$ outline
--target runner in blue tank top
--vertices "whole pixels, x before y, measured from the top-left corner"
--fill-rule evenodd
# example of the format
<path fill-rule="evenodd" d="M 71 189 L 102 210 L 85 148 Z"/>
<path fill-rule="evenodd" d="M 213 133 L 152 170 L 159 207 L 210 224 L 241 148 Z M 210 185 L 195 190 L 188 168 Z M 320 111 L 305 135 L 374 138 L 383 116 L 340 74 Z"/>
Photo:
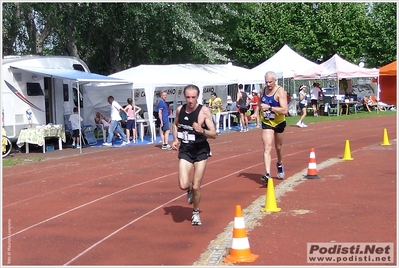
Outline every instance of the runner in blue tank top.
<path fill-rule="evenodd" d="M 176 111 L 176 115 L 173 127 L 173 134 L 174 140 L 172 143 L 172 148 L 179 151 L 178 155 L 179 161 L 179 185 L 182 190 L 187 190 L 187 203 L 193 204 L 192 221 L 192 225 L 201 225 L 201 221 L 199 215 L 200 210 L 199 207 L 201 196 L 201 184 L 205 169 L 208 157 L 212 155 L 209 144 L 207 140 L 209 138 L 215 139 L 217 135 L 210 111 L 207 107 L 197 103 L 199 95 L 199 88 L 194 85 L 189 85 L 184 88 L 183 93 L 187 104 L 179 106 Z M 194 166 L 194 179 L 189 179 L 190 171 Z"/>
<path fill-rule="evenodd" d="M 288 112 L 287 97 L 286 91 L 280 86 L 276 84 L 276 74 L 270 71 L 265 74 L 265 81 L 266 85 L 264 89 L 261 89 L 257 109 L 252 117 L 254 118 L 260 115 L 260 121 L 262 124 L 262 140 L 264 148 L 264 165 L 267 173 L 260 178 L 267 186 L 268 179 L 271 178 L 270 172 L 271 160 L 271 150 L 273 146 L 273 138 L 274 140 L 274 145 L 277 155 L 277 176 L 279 179 L 283 179 L 285 175 L 282 161 L 283 155 L 282 151 L 283 139 L 283 133 L 286 126 L 285 116 Z"/>

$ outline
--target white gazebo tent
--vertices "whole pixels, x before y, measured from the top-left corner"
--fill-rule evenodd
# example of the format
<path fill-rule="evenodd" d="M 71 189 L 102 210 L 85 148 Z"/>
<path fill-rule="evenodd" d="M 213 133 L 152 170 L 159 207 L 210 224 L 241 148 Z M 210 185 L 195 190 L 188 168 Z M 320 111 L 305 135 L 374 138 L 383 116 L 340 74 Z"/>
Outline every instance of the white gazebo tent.
<path fill-rule="evenodd" d="M 141 65 L 110 75 L 110 77 L 130 80 L 134 82 L 133 90 L 144 88 L 145 94 L 147 111 L 149 115 L 153 114 L 153 108 L 154 92 L 157 87 L 174 87 L 185 86 L 191 84 L 197 85 L 201 89 L 205 86 L 210 86 L 225 85 L 241 83 L 253 83 L 261 81 L 263 77 L 255 77 L 252 72 L 248 69 L 227 64 L 214 65 L 210 64 L 172 64 L 170 65 Z M 155 123 L 150 121 L 150 127 L 152 135 L 152 142 L 155 138 Z M 202 89 L 200 92 L 199 101 L 202 102 Z"/>
<path fill-rule="evenodd" d="M 253 68 L 251 70 L 255 76 L 258 76 L 263 79 L 264 76 L 267 71 L 271 71 L 276 72 L 277 78 L 283 78 L 283 88 L 284 86 L 284 78 L 290 78 L 294 77 L 294 73 L 300 71 L 306 70 L 313 67 L 317 66 L 317 64 L 305 58 L 296 52 L 287 45 L 284 45 L 277 53 L 270 58 L 264 62 Z"/>
<path fill-rule="evenodd" d="M 331 58 L 324 62 L 318 65 L 307 70 L 302 71 L 294 73 L 294 79 L 298 80 L 311 79 L 321 79 L 336 78 L 337 84 L 340 79 L 347 78 L 352 78 L 375 77 L 379 77 L 379 70 L 375 68 L 371 69 L 361 67 L 355 64 L 349 62 L 340 57 L 337 53 L 331 57 Z"/>

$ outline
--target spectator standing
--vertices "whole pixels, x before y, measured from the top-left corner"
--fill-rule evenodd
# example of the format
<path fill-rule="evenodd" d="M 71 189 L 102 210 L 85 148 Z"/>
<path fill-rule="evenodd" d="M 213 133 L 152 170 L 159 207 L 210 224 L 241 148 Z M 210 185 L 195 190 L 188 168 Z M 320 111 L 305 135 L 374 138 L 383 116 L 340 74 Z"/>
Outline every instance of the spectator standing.
<path fill-rule="evenodd" d="M 156 128 L 158 128 L 160 127 L 160 122 L 158 110 L 158 104 L 161 99 L 160 94 L 160 92 L 156 92 L 154 103 L 154 108 L 153 113 L 155 120 L 156 118 L 156 124 L 155 122 Z"/>
<path fill-rule="evenodd" d="M 211 110 L 212 118 L 215 125 L 216 133 L 219 134 L 220 134 L 220 129 L 219 131 L 220 125 L 220 119 L 221 115 L 220 114 L 222 110 L 222 101 L 220 97 L 219 98 L 215 92 L 213 92 L 211 93 L 211 97 L 209 100 L 209 107 Z"/>
<path fill-rule="evenodd" d="M 279 179 L 283 179 L 285 175 L 284 169 L 282 161 L 283 155 L 283 135 L 286 125 L 286 121 L 285 116 L 288 110 L 287 103 L 287 94 L 283 87 L 276 84 L 276 73 L 270 71 L 265 74 L 265 82 L 266 86 L 260 92 L 260 97 L 256 111 L 252 117 L 260 116 L 260 120 L 262 124 L 262 131 L 261 135 L 264 148 L 264 165 L 267 173 L 260 178 L 267 186 L 268 179 L 271 178 L 270 172 L 271 158 L 271 150 L 273 146 L 273 140 L 277 155 L 277 176 Z"/>
<path fill-rule="evenodd" d="M 112 147 L 112 141 L 114 134 L 115 129 L 120 136 L 122 140 L 122 146 L 124 146 L 128 144 L 126 137 L 126 136 L 123 132 L 122 128 L 120 124 L 122 120 L 120 113 L 122 111 L 125 113 L 123 109 L 118 102 L 115 101 L 113 96 L 109 96 L 107 99 L 109 104 L 110 104 L 111 114 L 111 120 L 109 130 L 109 134 L 105 143 L 103 143 L 103 146 L 110 147 Z"/>
<path fill-rule="evenodd" d="M 251 114 L 252 116 L 255 112 L 258 104 L 259 99 L 258 94 L 258 92 L 255 88 L 252 92 L 251 109 Z M 259 117 L 256 117 L 256 128 L 259 128 L 260 126 Z"/>
<path fill-rule="evenodd" d="M 130 140 L 130 136 L 132 136 L 132 142 L 136 144 L 137 137 L 136 126 L 135 128 L 136 122 L 136 112 L 140 112 L 141 108 L 135 105 L 133 105 L 133 101 L 132 98 L 128 98 L 126 103 L 128 103 L 124 109 L 127 115 L 126 128 L 125 130 L 126 132 L 127 141 L 129 144 Z"/>
<path fill-rule="evenodd" d="M 240 132 L 248 132 L 248 116 L 247 118 L 246 113 L 248 110 L 247 101 L 248 97 L 247 93 L 246 93 L 242 84 L 239 84 L 238 88 L 239 90 L 237 94 L 237 99 L 238 109 L 240 117 L 241 128 Z"/>
<path fill-rule="evenodd" d="M 74 107 L 73 112 L 74 113 L 70 115 L 69 120 L 71 122 L 72 132 L 72 140 L 73 138 L 72 148 L 75 148 L 75 145 L 78 150 L 81 146 L 80 143 L 80 139 L 81 123 L 83 120 L 79 114 L 78 113 L 78 108 L 76 107 Z"/>
<path fill-rule="evenodd" d="M 317 118 L 318 114 L 318 101 L 323 95 L 322 90 L 319 83 L 314 82 L 313 85 L 312 89 L 310 90 L 311 96 L 311 104 L 313 109 L 313 113 Z"/>
<path fill-rule="evenodd" d="M 183 190 L 187 190 L 187 203 L 193 204 L 192 221 L 192 225 L 201 225 L 200 213 L 201 185 L 202 180 L 206 166 L 207 160 L 211 155 L 211 150 L 207 138 L 215 139 L 217 135 L 211 115 L 210 110 L 206 107 L 198 103 L 199 89 L 196 85 L 189 85 L 184 88 L 183 93 L 187 104 L 179 106 L 176 111 L 176 117 L 173 126 L 173 135 L 174 139 L 172 145 L 174 149 L 178 150 L 179 165 L 178 170 L 179 187 Z M 191 168 L 194 168 L 193 179 L 190 179 Z"/>
<path fill-rule="evenodd" d="M 306 91 L 306 87 L 305 85 L 301 85 L 299 88 L 299 105 L 301 112 L 301 116 L 299 120 L 296 125 L 299 127 L 304 128 L 302 127 L 307 127 L 307 126 L 303 121 L 307 114 L 307 110 L 306 112 L 307 106 Z"/>
<path fill-rule="evenodd" d="M 172 150 L 172 147 L 168 144 L 169 140 L 170 129 L 169 120 L 169 115 L 168 108 L 166 103 L 167 93 L 168 92 L 165 91 L 161 92 L 160 97 L 161 98 L 158 102 L 158 113 L 160 121 L 160 133 L 162 145 L 162 149 L 165 150 Z"/>

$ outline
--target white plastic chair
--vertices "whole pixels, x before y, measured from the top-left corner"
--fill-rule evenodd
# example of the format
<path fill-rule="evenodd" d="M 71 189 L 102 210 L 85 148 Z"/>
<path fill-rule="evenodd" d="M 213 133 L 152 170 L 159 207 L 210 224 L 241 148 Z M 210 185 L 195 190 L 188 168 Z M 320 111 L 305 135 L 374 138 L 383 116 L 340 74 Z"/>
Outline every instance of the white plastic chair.
<path fill-rule="evenodd" d="M 97 138 L 101 137 L 99 136 L 102 135 L 104 144 L 106 141 L 107 133 L 106 135 L 107 131 L 104 128 L 102 124 L 96 124 L 97 131 L 97 135 L 96 139 Z"/>
<path fill-rule="evenodd" d="M 149 129 L 150 131 L 150 124 L 149 119 L 148 112 L 144 112 L 143 115 L 144 119 L 147 120 L 143 125 L 144 127 L 144 133 L 148 134 L 150 133 Z"/>

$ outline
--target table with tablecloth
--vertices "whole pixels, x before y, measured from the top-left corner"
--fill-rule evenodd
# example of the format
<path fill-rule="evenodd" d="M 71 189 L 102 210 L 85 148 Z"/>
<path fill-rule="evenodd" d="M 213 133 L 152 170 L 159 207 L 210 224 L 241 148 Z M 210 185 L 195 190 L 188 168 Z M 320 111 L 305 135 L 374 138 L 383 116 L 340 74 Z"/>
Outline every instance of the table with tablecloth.
<path fill-rule="evenodd" d="M 43 126 L 34 126 L 34 127 L 21 130 L 16 145 L 21 148 L 25 143 L 26 147 L 26 153 L 29 153 L 29 144 L 35 144 L 39 146 L 43 146 L 43 153 L 47 152 L 46 151 L 45 138 L 53 137 L 57 137 L 59 145 L 59 150 L 62 150 L 62 141 L 65 142 L 66 140 L 65 131 L 62 125 L 47 125 Z"/>

